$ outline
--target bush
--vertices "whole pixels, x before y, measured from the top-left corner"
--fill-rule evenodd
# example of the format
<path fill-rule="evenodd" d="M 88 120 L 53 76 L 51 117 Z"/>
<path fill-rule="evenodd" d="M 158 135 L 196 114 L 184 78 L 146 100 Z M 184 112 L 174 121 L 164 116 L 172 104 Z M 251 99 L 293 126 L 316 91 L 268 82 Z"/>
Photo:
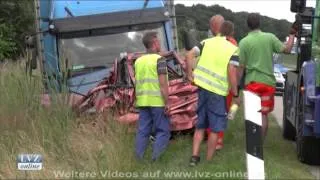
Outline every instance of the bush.
<path fill-rule="evenodd" d="M 14 38 L 16 35 L 15 31 L 14 33 L 14 28 L 11 26 L 3 23 L 1 24 L 0 25 L 0 61 L 5 61 L 3 60 L 7 58 L 11 58 L 15 55 L 13 54 L 17 54 L 18 48 L 17 49 L 17 44 L 14 40 Z"/>
<path fill-rule="evenodd" d="M 3 61 L 5 58 L 10 59 L 15 59 L 20 56 L 23 52 L 25 47 L 24 42 L 25 36 L 28 35 L 33 34 L 35 30 L 34 25 L 34 9 L 33 0 L 14 1 L 8 0 L 1 0 L 0 3 L 0 61 Z"/>

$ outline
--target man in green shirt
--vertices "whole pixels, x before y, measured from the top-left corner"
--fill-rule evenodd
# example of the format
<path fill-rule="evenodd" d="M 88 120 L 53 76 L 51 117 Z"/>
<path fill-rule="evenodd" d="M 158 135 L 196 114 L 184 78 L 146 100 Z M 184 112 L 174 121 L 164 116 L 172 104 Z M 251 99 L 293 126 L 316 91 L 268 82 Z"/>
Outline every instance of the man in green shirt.
<path fill-rule="evenodd" d="M 248 15 L 247 24 L 250 30 L 247 36 L 241 40 L 239 44 L 240 52 L 239 58 L 240 68 L 239 70 L 242 75 L 244 69 L 246 69 L 245 84 L 245 89 L 254 93 L 255 93 L 261 97 L 261 101 L 262 125 L 262 131 L 264 138 L 267 132 L 268 126 L 268 114 L 272 111 L 274 107 L 275 79 L 273 69 L 273 53 L 290 53 L 294 42 L 294 38 L 297 31 L 296 23 L 294 23 L 290 31 L 288 42 L 284 45 L 274 34 L 270 33 L 262 32 L 260 29 L 260 15 L 256 13 L 252 13 Z"/>

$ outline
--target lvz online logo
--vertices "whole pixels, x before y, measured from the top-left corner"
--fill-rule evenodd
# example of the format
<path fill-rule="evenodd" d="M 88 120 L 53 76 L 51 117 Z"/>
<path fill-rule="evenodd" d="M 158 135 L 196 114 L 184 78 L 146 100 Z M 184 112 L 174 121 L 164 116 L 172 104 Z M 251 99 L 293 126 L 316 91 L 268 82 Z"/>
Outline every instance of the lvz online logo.
<path fill-rule="evenodd" d="M 19 154 L 17 157 L 17 164 L 18 170 L 41 170 L 42 168 L 42 155 L 38 154 Z"/>

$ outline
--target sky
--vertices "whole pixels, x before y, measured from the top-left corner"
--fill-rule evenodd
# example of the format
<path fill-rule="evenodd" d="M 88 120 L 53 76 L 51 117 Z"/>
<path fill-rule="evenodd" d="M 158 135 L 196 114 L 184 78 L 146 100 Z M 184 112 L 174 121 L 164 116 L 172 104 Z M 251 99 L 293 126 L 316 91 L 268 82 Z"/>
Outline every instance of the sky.
<path fill-rule="evenodd" d="M 239 12 L 243 11 L 250 12 L 258 12 L 262 15 L 268 16 L 277 19 L 285 19 L 291 22 L 295 21 L 295 14 L 290 11 L 290 0 L 175 0 L 175 4 L 181 3 L 179 4 L 183 4 L 186 6 L 191 6 L 194 4 L 198 4 L 198 3 L 206 5 L 212 5 L 217 4 L 233 11 L 234 12 Z M 315 7 L 315 0 L 307 0 L 307 4 L 308 8 L 310 6 Z"/>

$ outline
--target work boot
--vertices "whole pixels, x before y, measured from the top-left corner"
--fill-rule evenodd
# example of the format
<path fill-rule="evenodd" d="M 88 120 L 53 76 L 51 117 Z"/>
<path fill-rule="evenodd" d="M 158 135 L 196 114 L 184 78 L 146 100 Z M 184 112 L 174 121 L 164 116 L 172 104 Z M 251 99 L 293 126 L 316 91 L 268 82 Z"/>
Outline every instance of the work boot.
<path fill-rule="evenodd" d="M 198 156 L 192 156 L 189 163 L 189 166 L 192 167 L 196 166 L 200 161 L 200 157 Z"/>

